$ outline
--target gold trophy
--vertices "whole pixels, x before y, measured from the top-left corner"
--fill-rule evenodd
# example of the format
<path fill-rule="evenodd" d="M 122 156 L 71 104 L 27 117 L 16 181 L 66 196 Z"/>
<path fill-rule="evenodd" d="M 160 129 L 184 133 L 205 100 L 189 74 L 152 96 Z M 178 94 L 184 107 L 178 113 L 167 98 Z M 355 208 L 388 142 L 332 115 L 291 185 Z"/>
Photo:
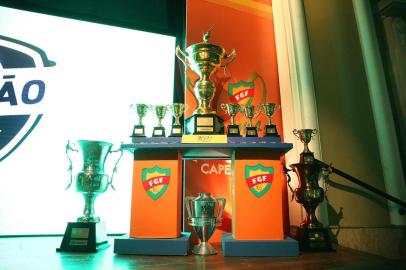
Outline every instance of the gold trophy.
<path fill-rule="evenodd" d="M 133 132 L 131 136 L 132 137 L 145 137 L 145 128 L 142 122 L 143 117 L 146 115 L 149 109 L 149 106 L 145 104 L 137 103 L 139 104 L 131 104 L 130 107 L 131 109 L 135 110 L 136 113 L 138 117 L 138 122 L 135 126 L 134 124 Z"/>
<path fill-rule="evenodd" d="M 257 105 L 245 105 L 242 107 L 248 122 L 248 123 L 246 127 L 246 137 L 258 137 L 257 127 L 252 125 L 252 119 L 255 117 L 257 117 L 261 110 L 261 107 Z"/>
<path fill-rule="evenodd" d="M 323 224 L 319 222 L 315 214 L 316 208 L 324 199 L 325 195 L 325 191 L 319 186 L 318 182 L 322 177 L 326 177 L 329 173 L 325 166 L 317 162 L 314 158 L 314 154 L 308 149 L 308 144 L 311 140 L 313 135 L 317 133 L 317 130 L 313 129 L 306 129 L 296 130 L 296 128 L 293 132 L 304 144 L 304 149 L 300 156 L 300 162 L 289 166 L 294 170 L 298 177 L 299 183 L 299 187 L 293 190 L 289 184 L 290 189 L 294 195 L 296 201 L 304 207 L 306 211 L 306 216 L 300 225 L 297 231 L 296 236 L 299 242 L 300 249 L 306 251 L 333 251 L 328 230 L 323 228 Z"/>
<path fill-rule="evenodd" d="M 265 103 L 267 104 L 262 104 L 262 109 L 268 119 L 268 123 L 265 127 L 265 132 L 264 136 L 267 137 L 279 137 L 276 125 L 272 123 L 271 118 L 278 109 L 280 109 L 280 105 L 273 103 Z"/>
<path fill-rule="evenodd" d="M 172 125 L 170 137 L 178 137 L 182 136 L 183 132 L 183 128 L 180 122 L 180 119 L 184 113 L 184 111 L 188 108 L 187 104 L 179 103 L 174 103 L 168 106 L 170 107 L 171 112 L 175 119 L 175 123 Z"/>
<path fill-rule="evenodd" d="M 162 121 L 165 117 L 166 113 L 168 109 L 168 105 L 156 105 L 154 106 L 152 105 L 150 106 L 151 110 L 154 110 L 158 120 L 157 126 L 154 127 L 152 137 L 165 137 L 165 129 L 162 124 Z"/>
<path fill-rule="evenodd" d="M 232 137 L 238 137 L 242 136 L 240 134 L 239 125 L 236 125 L 235 122 L 235 117 L 240 111 L 241 113 L 241 105 L 237 103 L 227 103 L 225 104 L 221 104 L 221 109 L 222 109 L 227 113 L 230 115 L 231 121 L 230 125 L 228 125 L 227 132 L 227 136 Z"/>
<path fill-rule="evenodd" d="M 203 35 L 203 41 L 199 43 L 190 45 L 184 52 L 178 46 L 176 49 L 176 55 L 183 64 L 199 75 L 199 79 L 195 82 L 194 89 L 195 96 L 198 101 L 198 106 L 191 117 L 185 120 L 185 134 L 224 134 L 224 120 L 216 115 L 216 111 L 210 106 L 215 93 L 215 83 L 209 78 L 221 67 L 225 68 L 236 58 L 236 53 L 234 49 L 230 54 L 226 54 L 225 49 L 217 45 L 209 43 L 210 34 L 210 30 Z"/>

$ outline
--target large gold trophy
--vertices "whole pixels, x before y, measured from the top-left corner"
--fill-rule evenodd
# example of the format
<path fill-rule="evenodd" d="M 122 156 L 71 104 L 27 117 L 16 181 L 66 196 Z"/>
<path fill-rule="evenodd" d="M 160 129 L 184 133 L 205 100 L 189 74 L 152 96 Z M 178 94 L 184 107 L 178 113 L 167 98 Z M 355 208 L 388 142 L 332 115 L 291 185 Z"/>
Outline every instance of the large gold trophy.
<path fill-rule="evenodd" d="M 220 117 L 216 115 L 216 111 L 211 107 L 211 103 L 215 94 L 215 85 L 211 78 L 212 75 L 221 67 L 225 68 L 236 58 L 236 53 L 234 49 L 230 54 L 226 54 L 225 49 L 217 45 L 209 43 L 210 30 L 203 35 L 203 41 L 199 43 L 193 44 L 186 48 L 184 53 L 178 46 L 176 49 L 176 55 L 183 63 L 186 66 L 199 75 L 199 79 L 195 82 L 194 89 L 195 96 L 198 101 L 198 106 L 191 117 L 185 120 L 185 134 L 224 134 L 224 120 Z"/>

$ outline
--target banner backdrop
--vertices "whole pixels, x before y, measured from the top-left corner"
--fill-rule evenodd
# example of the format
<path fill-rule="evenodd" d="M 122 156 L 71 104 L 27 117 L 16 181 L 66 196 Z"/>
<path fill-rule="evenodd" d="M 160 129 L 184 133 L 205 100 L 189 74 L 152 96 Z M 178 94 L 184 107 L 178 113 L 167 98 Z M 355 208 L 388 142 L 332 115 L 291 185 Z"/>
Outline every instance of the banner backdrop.
<path fill-rule="evenodd" d="M 217 110 L 217 114 L 225 120 L 225 127 L 229 124 L 230 118 L 220 107 L 222 103 L 238 103 L 244 105 L 258 105 L 269 101 L 280 105 L 280 98 L 274 29 L 271 1 L 261 0 L 242 1 L 236 0 L 187 0 L 187 23 L 186 46 L 201 42 L 203 34 L 212 28 L 211 36 L 209 42 L 223 47 L 228 55 L 235 48 L 237 56 L 224 73 L 221 68 L 212 78 L 216 85 L 216 92 L 213 100 L 212 107 Z M 185 180 L 186 195 L 196 196 L 200 192 L 211 192 L 215 197 L 224 196 L 228 201 L 225 209 L 223 226 L 218 229 L 209 241 L 214 242 L 220 242 L 221 232 L 231 232 L 231 177 L 229 171 L 231 167 L 230 161 L 224 160 L 195 160 L 186 162 Z M 187 68 L 185 99 L 189 107 L 185 114 L 187 118 L 192 114 L 198 104 L 193 92 L 194 83 L 198 77 L 194 72 Z M 263 129 L 267 122 L 267 118 L 262 114 L 258 114 L 252 121 L 258 128 L 259 137 L 263 135 Z M 282 117 L 280 109 L 272 118 L 272 122 L 277 125 L 278 132 L 283 142 Z M 247 123 L 246 117 L 241 112 L 235 119 L 242 133 Z M 282 186 L 284 209 L 287 209 L 287 194 L 285 180 Z M 286 227 L 288 225 L 288 215 L 287 210 L 283 212 Z M 223 170 L 222 166 L 228 169 Z"/>

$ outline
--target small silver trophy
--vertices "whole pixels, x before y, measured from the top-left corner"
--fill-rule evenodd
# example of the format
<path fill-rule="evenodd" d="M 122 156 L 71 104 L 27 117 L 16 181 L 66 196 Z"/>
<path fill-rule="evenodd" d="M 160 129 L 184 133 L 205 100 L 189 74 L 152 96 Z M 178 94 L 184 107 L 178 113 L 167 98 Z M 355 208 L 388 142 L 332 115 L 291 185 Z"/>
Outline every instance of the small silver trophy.
<path fill-rule="evenodd" d="M 222 219 L 222 215 L 227 200 L 223 197 L 215 198 L 209 193 L 199 193 L 198 197 L 186 197 L 185 202 L 188 214 L 189 215 L 188 222 L 194 229 L 196 233 L 200 240 L 200 243 L 195 246 L 192 251 L 194 254 L 203 255 L 213 255 L 218 253 L 208 242 L 208 241 L 214 232 L 217 226 L 221 225 Z M 222 205 L 219 203 L 222 202 Z"/>

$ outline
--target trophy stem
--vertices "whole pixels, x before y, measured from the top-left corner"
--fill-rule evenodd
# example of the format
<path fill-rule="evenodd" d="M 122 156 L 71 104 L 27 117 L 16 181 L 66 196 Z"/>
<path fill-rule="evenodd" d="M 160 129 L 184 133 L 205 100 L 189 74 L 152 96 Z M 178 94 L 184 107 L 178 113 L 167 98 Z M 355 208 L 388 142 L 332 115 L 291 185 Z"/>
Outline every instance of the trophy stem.
<path fill-rule="evenodd" d="M 174 126 L 175 125 L 180 125 L 180 117 L 176 117 L 175 120 Z"/>
<path fill-rule="evenodd" d="M 142 117 L 139 117 L 138 120 L 138 125 L 141 125 L 139 126 L 143 125 L 142 121 Z"/>
<path fill-rule="evenodd" d="M 85 200 L 85 204 L 83 212 L 83 216 L 78 218 L 77 220 L 80 222 L 98 222 L 101 220 L 97 217 L 94 217 L 94 212 L 95 214 L 94 207 L 94 202 L 96 198 L 97 194 L 93 193 L 83 193 L 83 196 Z"/>
<path fill-rule="evenodd" d="M 308 147 L 308 143 L 305 142 L 304 144 L 304 148 L 303 152 L 307 153 L 310 152 L 309 148 Z"/>
<path fill-rule="evenodd" d="M 302 223 L 300 224 L 300 228 L 319 228 L 323 227 L 322 223 L 318 221 L 318 220 L 315 214 L 316 207 L 310 206 L 304 206 L 304 207 L 306 211 L 306 216 Z"/>
<path fill-rule="evenodd" d="M 252 127 L 252 118 L 248 118 L 248 127 Z"/>
<path fill-rule="evenodd" d="M 162 119 L 160 118 L 158 118 L 158 127 L 162 127 L 163 126 L 162 123 Z"/>
<path fill-rule="evenodd" d="M 236 125 L 234 124 L 235 122 L 235 118 L 234 120 L 235 116 L 233 114 L 231 117 L 231 125 Z"/>
<path fill-rule="evenodd" d="M 272 125 L 271 117 L 268 117 L 268 125 Z"/>

